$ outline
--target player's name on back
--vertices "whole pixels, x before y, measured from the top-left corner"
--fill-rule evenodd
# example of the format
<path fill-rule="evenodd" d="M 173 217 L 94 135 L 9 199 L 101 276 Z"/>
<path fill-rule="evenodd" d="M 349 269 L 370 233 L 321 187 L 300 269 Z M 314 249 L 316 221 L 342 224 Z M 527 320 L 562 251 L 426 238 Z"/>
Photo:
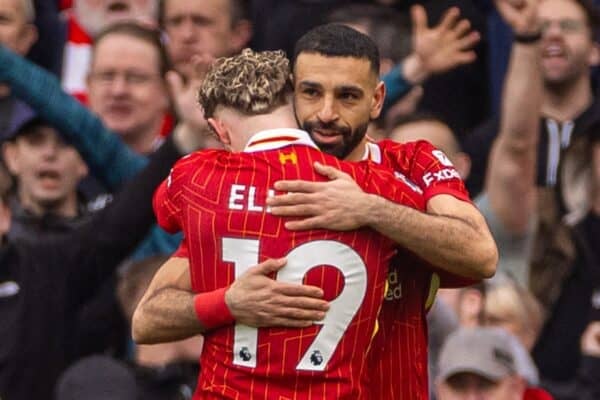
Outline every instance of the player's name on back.
<path fill-rule="evenodd" d="M 264 190 L 257 190 L 257 187 L 237 184 L 233 184 L 230 188 L 229 195 L 228 208 L 232 210 L 255 212 L 270 212 L 270 208 L 266 206 L 266 198 L 275 196 L 275 189 L 268 189 L 265 194 Z M 261 199 L 257 199 L 257 192 L 264 194 Z"/>

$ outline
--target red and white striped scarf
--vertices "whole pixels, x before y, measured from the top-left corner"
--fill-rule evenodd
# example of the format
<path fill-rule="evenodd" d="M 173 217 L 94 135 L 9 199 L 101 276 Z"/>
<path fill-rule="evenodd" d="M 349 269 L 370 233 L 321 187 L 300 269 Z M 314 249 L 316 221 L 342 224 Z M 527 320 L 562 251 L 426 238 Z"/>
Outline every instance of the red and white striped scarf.
<path fill-rule="evenodd" d="M 68 13 L 67 28 L 67 40 L 63 55 L 62 84 L 65 91 L 72 95 L 85 104 L 87 104 L 87 98 L 86 77 L 88 73 L 91 59 L 91 53 L 92 39 L 83 29 L 76 20 L 72 12 Z"/>

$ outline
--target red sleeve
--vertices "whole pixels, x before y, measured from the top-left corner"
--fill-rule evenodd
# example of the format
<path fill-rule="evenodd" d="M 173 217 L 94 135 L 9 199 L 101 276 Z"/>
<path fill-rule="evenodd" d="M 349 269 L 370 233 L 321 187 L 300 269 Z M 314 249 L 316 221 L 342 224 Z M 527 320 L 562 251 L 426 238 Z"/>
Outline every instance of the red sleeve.
<path fill-rule="evenodd" d="M 463 201 L 472 202 L 463 181 L 451 162 L 444 153 L 425 141 L 419 141 L 401 144 L 388 140 L 377 142 L 382 151 L 385 162 L 391 164 L 392 168 L 403 174 L 423 191 L 425 202 L 436 195 L 447 194 Z"/>
<path fill-rule="evenodd" d="M 174 233 L 180 231 L 181 229 L 178 216 L 179 210 L 170 195 L 169 182 L 172 179 L 170 174 L 167 180 L 163 181 L 154 194 L 153 202 L 153 206 L 157 221 L 159 226 L 169 233 Z"/>
<path fill-rule="evenodd" d="M 157 221 L 159 226 L 169 233 L 174 233 L 182 230 L 181 219 L 180 200 L 186 181 L 195 161 L 197 161 L 198 156 L 186 156 L 179 160 L 172 168 L 169 175 L 166 180 L 162 182 L 155 192 L 153 200 L 153 206 Z"/>
<path fill-rule="evenodd" d="M 401 144 L 390 140 L 383 140 L 378 143 L 382 151 L 383 162 L 389 165 L 422 190 L 425 204 L 428 200 L 437 195 L 444 194 L 450 195 L 462 201 L 471 202 L 470 198 L 463 181 L 450 161 L 445 154 L 426 141 L 419 141 Z M 439 269 L 430 265 L 440 279 L 440 287 L 447 288 L 465 287 L 478 283 L 478 281 L 459 276 Z"/>
<path fill-rule="evenodd" d="M 461 288 L 471 286 L 481 282 L 480 280 L 476 280 L 467 278 L 444 271 L 432 266 L 432 268 L 439 277 L 440 279 L 440 288 Z"/>

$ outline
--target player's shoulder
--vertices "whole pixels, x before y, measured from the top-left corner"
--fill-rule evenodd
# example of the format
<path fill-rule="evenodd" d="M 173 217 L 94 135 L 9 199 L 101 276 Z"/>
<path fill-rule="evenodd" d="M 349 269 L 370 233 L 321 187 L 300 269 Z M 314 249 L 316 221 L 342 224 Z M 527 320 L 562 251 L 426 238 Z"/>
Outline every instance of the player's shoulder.
<path fill-rule="evenodd" d="M 213 162 L 221 157 L 227 156 L 230 153 L 224 150 L 214 149 L 206 149 L 197 151 L 184 156 L 177 161 L 174 166 L 172 170 L 182 173 L 187 171 L 191 169 L 196 169 L 203 164 L 207 162 Z"/>
<path fill-rule="evenodd" d="M 377 142 L 376 143 L 379 148 L 383 151 L 388 152 L 409 153 L 413 153 L 417 151 L 431 151 L 437 149 L 431 143 L 425 140 L 419 140 L 408 142 L 397 142 L 390 139 L 384 139 Z"/>

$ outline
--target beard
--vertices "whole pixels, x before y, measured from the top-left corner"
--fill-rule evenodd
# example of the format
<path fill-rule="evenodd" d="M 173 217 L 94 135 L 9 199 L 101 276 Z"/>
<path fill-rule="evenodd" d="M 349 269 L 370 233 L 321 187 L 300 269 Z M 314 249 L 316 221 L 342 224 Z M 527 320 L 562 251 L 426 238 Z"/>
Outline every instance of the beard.
<path fill-rule="evenodd" d="M 334 123 L 324 123 L 317 121 L 306 121 L 302 124 L 297 120 L 299 126 L 309 134 L 320 150 L 337 158 L 343 160 L 358 146 L 365 136 L 366 134 L 369 122 L 364 123 L 359 125 L 354 129 L 344 126 L 340 126 Z M 341 135 L 341 141 L 337 143 L 322 143 L 315 139 L 313 132 L 315 130 L 325 130 L 334 131 Z"/>

